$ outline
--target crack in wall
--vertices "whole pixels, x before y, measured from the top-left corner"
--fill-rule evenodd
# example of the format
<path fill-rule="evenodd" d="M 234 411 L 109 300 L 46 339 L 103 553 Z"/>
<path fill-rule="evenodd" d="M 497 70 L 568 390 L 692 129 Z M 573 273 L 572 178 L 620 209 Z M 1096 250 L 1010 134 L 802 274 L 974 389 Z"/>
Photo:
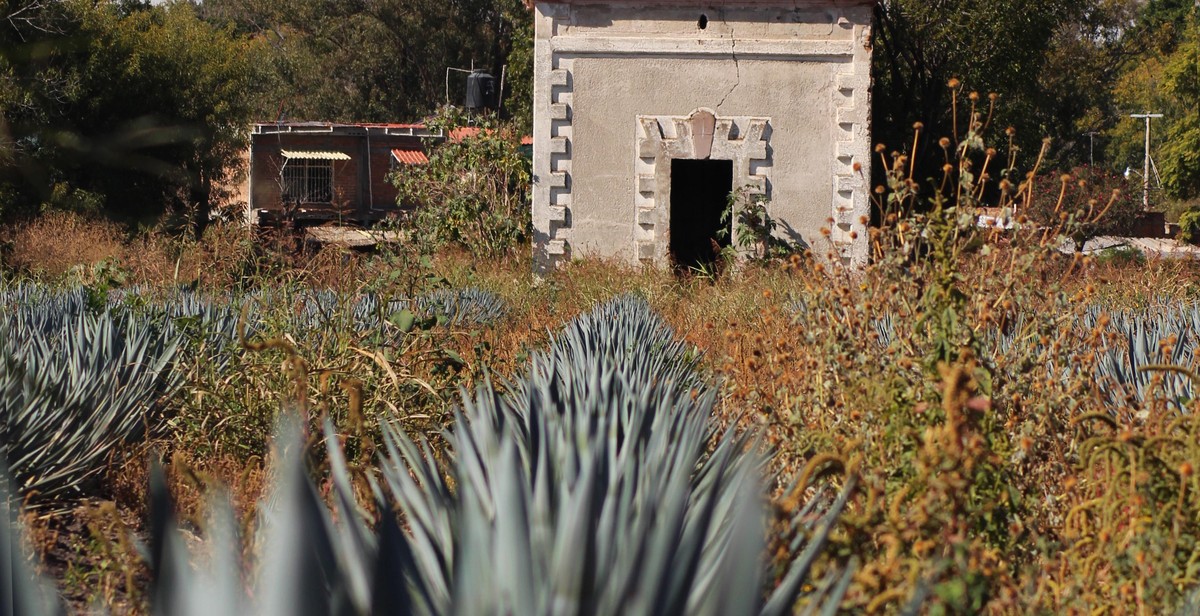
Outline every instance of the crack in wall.
<path fill-rule="evenodd" d="M 733 28 L 730 26 L 731 44 L 731 58 L 735 65 L 735 82 L 724 95 L 715 107 L 713 111 L 719 111 L 728 97 L 740 84 L 740 67 L 736 50 L 736 34 Z M 727 23 L 724 18 L 722 14 L 722 19 L 723 23 Z"/>

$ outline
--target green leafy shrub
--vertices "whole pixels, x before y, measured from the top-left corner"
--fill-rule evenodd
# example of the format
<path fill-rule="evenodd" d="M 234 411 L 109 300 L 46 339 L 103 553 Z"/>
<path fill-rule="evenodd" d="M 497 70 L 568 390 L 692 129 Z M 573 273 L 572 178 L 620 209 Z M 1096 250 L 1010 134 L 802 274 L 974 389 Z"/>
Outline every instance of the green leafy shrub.
<path fill-rule="evenodd" d="M 1193 244 L 1200 243 L 1200 209 L 1189 209 L 1180 215 L 1178 224 L 1180 229 L 1179 236 L 1180 241 Z"/>
<path fill-rule="evenodd" d="M 413 238 L 432 250 L 445 245 L 459 246 L 480 257 L 493 258 L 525 243 L 529 237 L 532 225 L 530 204 L 531 176 L 530 160 L 520 151 L 520 139 L 511 126 L 503 126 L 488 118 L 479 118 L 469 127 L 464 118 L 448 110 L 430 123 L 431 128 L 441 129 L 449 138 L 446 142 L 431 146 L 428 164 L 404 166 L 391 178 L 398 188 L 400 206 L 413 209 L 406 226 L 411 230 Z"/>
<path fill-rule="evenodd" d="M 733 243 L 726 249 L 755 260 L 779 259 L 801 251 L 803 246 L 794 244 L 775 235 L 779 224 L 769 213 L 769 199 L 764 195 L 751 194 L 746 186 L 730 193 L 726 206 L 720 218 L 722 229 L 718 231 L 718 240 L 728 237 L 730 225 L 733 230 Z"/>

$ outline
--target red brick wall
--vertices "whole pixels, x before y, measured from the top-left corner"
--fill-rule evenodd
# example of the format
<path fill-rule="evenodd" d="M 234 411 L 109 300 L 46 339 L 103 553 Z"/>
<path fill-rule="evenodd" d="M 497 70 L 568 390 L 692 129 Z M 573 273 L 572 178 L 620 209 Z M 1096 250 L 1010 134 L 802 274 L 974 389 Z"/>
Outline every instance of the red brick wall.
<path fill-rule="evenodd" d="M 347 206 L 344 215 L 353 215 L 361 212 L 371 217 L 371 211 L 390 210 L 396 207 L 397 191 L 387 179 L 393 166 L 391 149 L 422 149 L 422 138 L 403 135 L 385 135 L 371 134 L 370 139 L 369 171 L 364 167 L 361 179 L 359 166 L 368 142 L 366 134 L 346 135 L 281 133 L 253 135 L 251 170 L 252 174 L 252 209 L 278 210 L 282 208 L 279 179 L 283 161 L 281 150 L 286 149 L 342 152 L 351 157 L 350 161 L 334 161 L 334 203 Z"/>
<path fill-rule="evenodd" d="M 417 137 L 403 136 L 396 136 L 378 137 L 373 135 L 370 142 L 371 150 L 371 194 L 373 198 L 373 205 L 375 209 L 389 210 L 397 207 L 398 191 L 388 179 L 396 164 L 392 158 L 391 153 L 392 149 L 423 149 L 422 139 Z"/>
<path fill-rule="evenodd" d="M 281 153 L 282 149 L 343 152 L 352 158 L 347 161 L 333 161 L 334 184 L 333 189 L 335 203 L 354 209 L 359 205 L 358 166 L 358 154 L 359 140 L 353 136 L 280 134 L 253 135 L 252 162 L 253 209 L 277 209 L 281 207 L 280 175 L 284 160 Z"/>

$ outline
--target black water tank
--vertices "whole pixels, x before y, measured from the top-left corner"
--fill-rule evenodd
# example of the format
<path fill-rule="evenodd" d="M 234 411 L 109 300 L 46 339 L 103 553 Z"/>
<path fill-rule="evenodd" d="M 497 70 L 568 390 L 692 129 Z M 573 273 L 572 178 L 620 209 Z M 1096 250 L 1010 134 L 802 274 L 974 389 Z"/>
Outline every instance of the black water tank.
<path fill-rule="evenodd" d="M 496 80 L 492 75 L 484 72 L 473 72 L 467 78 L 467 85 L 465 107 L 469 110 L 476 111 L 482 109 L 494 109 L 496 105 Z"/>

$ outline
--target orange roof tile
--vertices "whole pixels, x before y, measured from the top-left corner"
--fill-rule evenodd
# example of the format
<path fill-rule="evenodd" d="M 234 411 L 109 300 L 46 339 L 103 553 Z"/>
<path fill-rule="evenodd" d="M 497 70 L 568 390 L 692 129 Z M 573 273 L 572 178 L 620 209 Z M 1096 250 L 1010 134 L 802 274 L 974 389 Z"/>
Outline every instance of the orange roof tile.
<path fill-rule="evenodd" d="M 449 131 L 448 139 L 453 142 L 459 142 L 468 137 L 476 137 L 480 132 L 480 127 L 475 127 L 467 126 L 453 129 Z"/>
<path fill-rule="evenodd" d="M 414 165 L 419 164 L 424 164 L 429 162 L 427 155 L 422 150 L 416 149 L 392 149 L 391 153 L 393 157 L 402 164 Z"/>

